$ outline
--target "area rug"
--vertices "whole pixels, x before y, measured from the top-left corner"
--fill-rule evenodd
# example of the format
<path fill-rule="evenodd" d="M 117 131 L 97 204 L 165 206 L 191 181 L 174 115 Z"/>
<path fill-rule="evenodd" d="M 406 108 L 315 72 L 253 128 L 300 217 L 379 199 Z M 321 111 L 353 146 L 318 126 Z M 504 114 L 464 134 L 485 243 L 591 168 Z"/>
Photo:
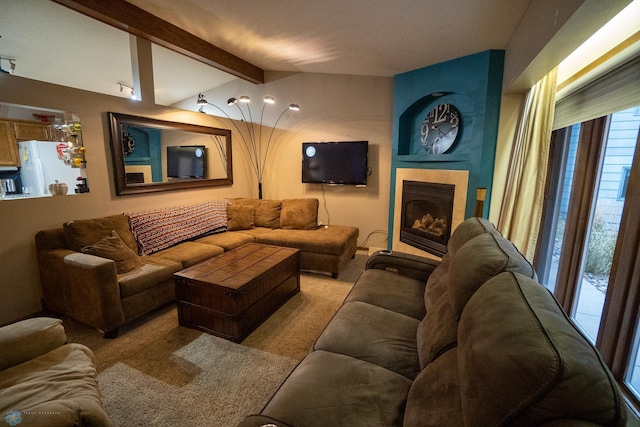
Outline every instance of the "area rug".
<path fill-rule="evenodd" d="M 175 305 L 167 306 L 122 327 L 119 336 L 112 340 L 103 339 L 100 333 L 69 319 L 64 319 L 69 341 L 83 343 L 94 351 L 105 411 L 116 426 L 161 426 L 178 425 L 201 426 L 235 426 L 249 414 L 259 412 L 286 377 L 306 354 L 344 299 L 364 267 L 367 257 L 366 252 L 358 252 L 336 279 L 321 274 L 301 273 L 301 291 L 293 297 L 240 344 L 178 325 Z"/>

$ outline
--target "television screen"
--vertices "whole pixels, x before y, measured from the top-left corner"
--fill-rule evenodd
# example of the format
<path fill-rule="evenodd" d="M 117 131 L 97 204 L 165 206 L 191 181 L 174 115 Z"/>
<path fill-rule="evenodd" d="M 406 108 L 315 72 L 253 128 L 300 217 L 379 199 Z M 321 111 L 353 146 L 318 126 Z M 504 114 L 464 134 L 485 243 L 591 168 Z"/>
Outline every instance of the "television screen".
<path fill-rule="evenodd" d="M 303 142 L 302 147 L 302 183 L 310 183 L 356 185 L 366 185 L 368 173 L 368 141 L 346 141 L 344 142 Z"/>
<path fill-rule="evenodd" d="M 167 176 L 171 178 L 206 178 L 206 149 L 204 145 L 197 146 L 171 146 L 167 147 Z"/>

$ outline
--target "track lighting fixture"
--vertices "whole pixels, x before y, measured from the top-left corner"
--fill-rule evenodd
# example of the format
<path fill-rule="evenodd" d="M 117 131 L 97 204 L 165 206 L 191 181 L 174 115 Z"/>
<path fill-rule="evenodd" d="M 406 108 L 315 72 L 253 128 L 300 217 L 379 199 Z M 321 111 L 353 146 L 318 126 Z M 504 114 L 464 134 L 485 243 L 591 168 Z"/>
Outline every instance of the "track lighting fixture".
<path fill-rule="evenodd" d="M 124 92 L 124 88 L 126 88 L 129 90 L 130 94 L 130 98 L 134 100 L 138 98 L 136 97 L 135 93 L 134 88 L 133 86 L 126 83 L 120 82 L 116 83 L 120 86 L 120 92 Z"/>
<path fill-rule="evenodd" d="M 16 67 L 16 60 L 17 59 L 8 57 L 0 56 L 0 72 L 2 72 L 10 74 L 14 74 Z M 3 61 L 8 62 L 8 66 L 9 68 L 8 70 L 4 68 L 2 63 Z"/>

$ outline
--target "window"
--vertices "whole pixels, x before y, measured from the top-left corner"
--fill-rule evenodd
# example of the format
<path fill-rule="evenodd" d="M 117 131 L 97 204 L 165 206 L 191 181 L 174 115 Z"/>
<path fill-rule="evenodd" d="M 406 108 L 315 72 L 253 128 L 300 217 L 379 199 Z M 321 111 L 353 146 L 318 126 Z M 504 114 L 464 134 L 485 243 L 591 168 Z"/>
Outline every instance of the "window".
<path fill-rule="evenodd" d="M 552 290 L 574 322 L 597 347 L 623 387 L 640 403 L 640 330 L 637 320 L 640 304 L 640 296 L 635 296 L 640 286 L 640 265 L 636 266 L 640 251 L 640 201 L 636 194 L 640 194 L 640 167 L 638 163 L 640 118 L 636 106 L 602 117 L 554 131 L 547 188 L 547 197 L 541 232 L 542 246 L 536 264 L 541 281 Z"/>
<path fill-rule="evenodd" d="M 630 170 L 630 167 L 622 167 L 621 178 L 620 176 L 619 184 L 617 200 L 624 200 L 626 193 L 627 189 Z"/>
<path fill-rule="evenodd" d="M 543 215 L 546 227 L 543 231 L 543 241 L 551 241 L 549 245 L 543 246 L 538 258 L 538 273 L 540 282 L 553 292 L 556 284 L 562 246 L 564 238 L 564 233 L 575 167 L 575 162 L 580 131 L 580 124 L 576 124 L 555 133 L 552 139 L 551 158 L 549 169 L 550 173 L 546 181 L 555 183 L 554 187 L 548 188 L 547 201 Z"/>

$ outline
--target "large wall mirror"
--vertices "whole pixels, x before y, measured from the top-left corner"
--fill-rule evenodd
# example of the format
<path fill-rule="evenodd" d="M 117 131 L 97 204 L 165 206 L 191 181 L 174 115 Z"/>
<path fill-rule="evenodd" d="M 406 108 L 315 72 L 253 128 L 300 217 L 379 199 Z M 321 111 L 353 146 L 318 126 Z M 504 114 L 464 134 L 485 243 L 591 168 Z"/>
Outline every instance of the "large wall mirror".
<path fill-rule="evenodd" d="M 214 186 L 229 185 L 233 184 L 231 131 L 212 127 L 165 121 L 109 112 L 109 116 L 116 195 L 123 195 Z"/>

